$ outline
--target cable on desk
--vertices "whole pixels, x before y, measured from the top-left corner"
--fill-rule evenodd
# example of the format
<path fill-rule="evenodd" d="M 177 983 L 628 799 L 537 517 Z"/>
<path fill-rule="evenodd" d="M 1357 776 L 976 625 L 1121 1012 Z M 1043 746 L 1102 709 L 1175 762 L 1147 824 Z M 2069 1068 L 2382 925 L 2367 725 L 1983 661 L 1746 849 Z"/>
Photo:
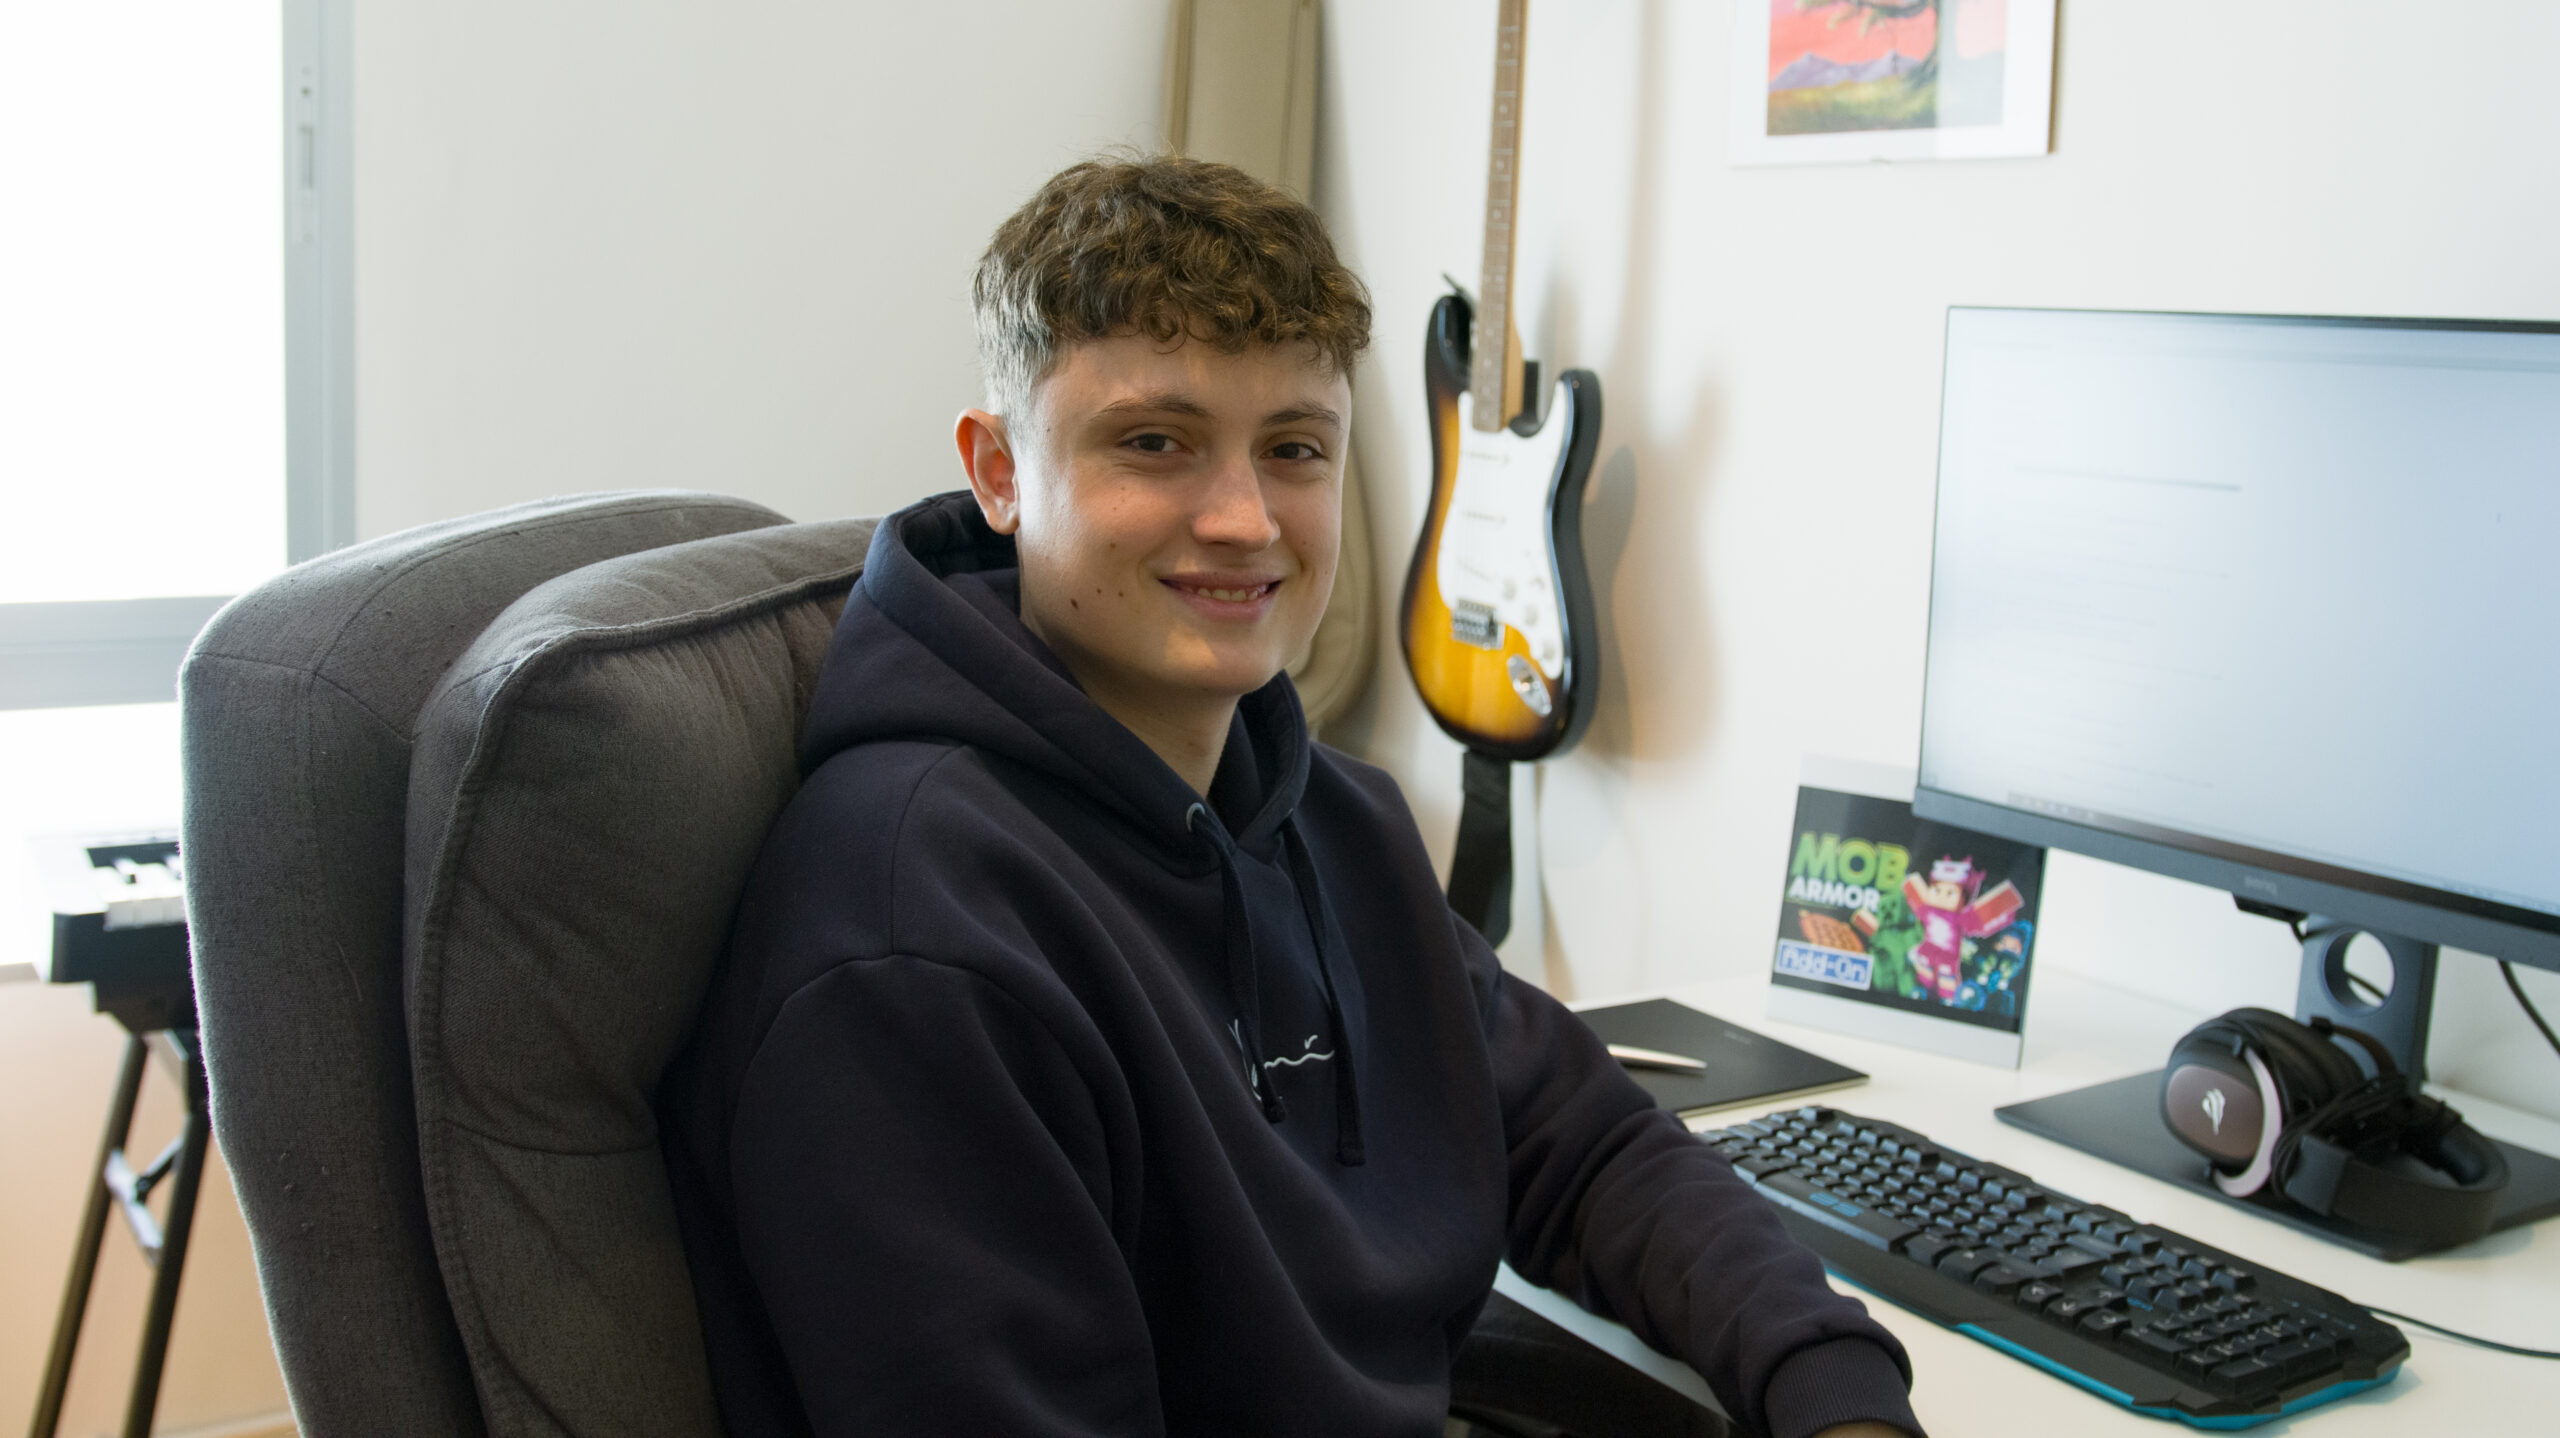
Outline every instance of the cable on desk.
<path fill-rule="evenodd" d="M 2485 1338 L 2444 1327 L 2426 1320 L 2367 1304 L 2363 1306 L 2375 1315 L 2428 1330 L 2459 1341 L 2518 1356 L 2542 1359 L 2560 1359 L 2560 1351 L 2532 1349 Z"/>
<path fill-rule="evenodd" d="M 2498 964 L 2507 985 L 2513 995 L 2526 1014 L 2556 1052 L 2560 1052 L 2560 1037 L 2544 1019 L 2523 988 L 2511 962 L 2501 959 Z"/>

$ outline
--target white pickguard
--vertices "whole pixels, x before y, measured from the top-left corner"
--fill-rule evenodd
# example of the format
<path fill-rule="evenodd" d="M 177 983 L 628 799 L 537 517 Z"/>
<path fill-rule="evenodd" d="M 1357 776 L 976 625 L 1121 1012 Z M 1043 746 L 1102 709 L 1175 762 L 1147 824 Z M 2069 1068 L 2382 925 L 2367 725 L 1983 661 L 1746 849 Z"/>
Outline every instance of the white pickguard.
<path fill-rule="evenodd" d="M 1573 428 L 1573 393 L 1560 380 L 1553 388 L 1544 424 L 1536 434 L 1525 438 L 1507 428 L 1490 434 L 1462 424 L 1455 480 L 1439 548 L 1436 578 L 1442 597 L 1455 612 L 1462 603 L 1480 604 L 1522 635 L 1539 670 L 1550 680 L 1561 675 L 1564 635 L 1549 548 L 1548 519 L 1553 494 L 1562 477 L 1565 444 Z M 1467 413 L 1467 400 L 1460 396 L 1459 414 Z"/>

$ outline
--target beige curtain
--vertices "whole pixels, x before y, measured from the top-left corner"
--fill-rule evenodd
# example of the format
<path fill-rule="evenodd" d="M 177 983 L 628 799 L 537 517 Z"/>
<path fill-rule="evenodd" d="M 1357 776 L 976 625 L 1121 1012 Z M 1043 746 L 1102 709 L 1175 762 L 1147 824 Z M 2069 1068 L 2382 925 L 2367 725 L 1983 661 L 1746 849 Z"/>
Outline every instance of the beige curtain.
<path fill-rule="evenodd" d="M 1163 133 L 1166 150 L 1234 165 L 1303 198 L 1310 192 L 1320 13 L 1318 0 L 1173 0 L 1164 89 Z M 1377 578 L 1369 520 L 1355 462 L 1345 461 L 1341 556 L 1332 602 L 1305 656 L 1290 669 L 1311 722 L 1318 728 L 1346 711 L 1364 689 L 1371 667 L 1376 626 Z"/>

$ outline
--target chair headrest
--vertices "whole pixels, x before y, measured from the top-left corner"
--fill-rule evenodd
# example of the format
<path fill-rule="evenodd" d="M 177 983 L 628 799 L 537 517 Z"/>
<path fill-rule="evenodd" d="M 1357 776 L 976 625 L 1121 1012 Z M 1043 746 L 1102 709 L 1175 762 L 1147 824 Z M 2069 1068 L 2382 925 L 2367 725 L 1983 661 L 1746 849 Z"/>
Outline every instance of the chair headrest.
<path fill-rule="evenodd" d="M 418 714 L 410 776 L 404 958 L 422 1173 L 437 1253 L 493 1431 L 508 1431 L 510 1414 L 579 1415 L 581 1432 L 717 1431 L 692 1297 L 657 1145 L 652 1099 L 663 1070 L 687 1037 L 763 834 L 798 784 L 795 739 L 837 616 L 867 551 L 872 520 L 778 526 L 670 546 L 586 566 L 525 593 L 465 650 Z"/>

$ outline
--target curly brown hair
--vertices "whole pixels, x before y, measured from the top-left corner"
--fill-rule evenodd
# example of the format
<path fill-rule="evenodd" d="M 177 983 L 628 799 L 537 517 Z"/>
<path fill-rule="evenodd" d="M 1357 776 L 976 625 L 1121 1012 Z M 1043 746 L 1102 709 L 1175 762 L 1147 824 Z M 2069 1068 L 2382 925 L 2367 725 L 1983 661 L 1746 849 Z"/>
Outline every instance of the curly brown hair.
<path fill-rule="evenodd" d="M 1306 343 L 1347 380 L 1369 342 L 1371 310 L 1366 288 L 1339 260 L 1321 218 L 1306 204 L 1234 167 L 1175 156 L 1087 160 L 1058 173 L 998 228 L 976 269 L 973 292 L 981 364 L 991 406 L 1003 414 L 1017 413 L 1067 345 L 1135 332 L 1166 346 L 1194 338 L 1233 354 L 1252 344 Z"/>

